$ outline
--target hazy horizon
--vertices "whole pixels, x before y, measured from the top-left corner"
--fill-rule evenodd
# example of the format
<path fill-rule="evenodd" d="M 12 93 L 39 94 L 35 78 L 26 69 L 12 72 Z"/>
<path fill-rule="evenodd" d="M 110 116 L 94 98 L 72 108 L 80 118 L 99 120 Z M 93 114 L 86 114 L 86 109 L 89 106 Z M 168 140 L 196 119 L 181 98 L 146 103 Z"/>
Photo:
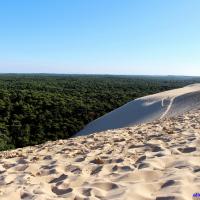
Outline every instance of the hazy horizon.
<path fill-rule="evenodd" d="M 5 74 L 47 74 L 52 75 L 50 74 L 55 75 L 102 75 L 119 76 L 173 76 L 184 77 L 182 76 L 189 77 L 200 77 L 200 75 L 181 74 L 149 74 L 151 73 L 147 74 L 130 74 L 126 73 L 128 74 L 122 73 L 80 73 L 82 72 L 78 73 L 64 73 L 48 72 L 36 72 L 38 71 L 34 72 L 16 72 L 12 71 L 14 72 L 0 72 L 0 75 Z"/>
<path fill-rule="evenodd" d="M 122 75 L 154 75 L 165 76 L 169 75 L 184 76 L 200 76 L 200 62 L 198 52 L 200 52 L 200 15 L 199 11 L 200 7 L 200 1 L 196 0 L 171 0 L 167 1 L 155 0 L 150 1 L 146 0 L 137 1 L 135 0 L 128 0 L 122 1 L 118 0 L 84 1 L 80 0 L 70 1 L 61 0 L 57 1 L 51 0 L 45 0 L 41 1 L 37 0 L 23 1 L 9 0 L 2 2 L 0 9 L 0 21 L 1 25 L 0 40 L 0 73 L 35 73 L 68 74 L 99 74 Z"/>

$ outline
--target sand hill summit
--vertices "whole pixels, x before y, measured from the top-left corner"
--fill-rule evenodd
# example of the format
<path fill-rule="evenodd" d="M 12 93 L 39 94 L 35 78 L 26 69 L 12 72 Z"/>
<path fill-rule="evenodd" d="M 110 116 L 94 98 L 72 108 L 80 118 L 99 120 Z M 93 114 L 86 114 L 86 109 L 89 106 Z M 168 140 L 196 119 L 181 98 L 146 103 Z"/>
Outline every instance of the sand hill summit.
<path fill-rule="evenodd" d="M 194 84 L 185 87 L 168 91 L 162 92 L 157 94 L 151 95 L 136 99 L 105 115 L 95 120 L 90 123 L 81 131 L 76 135 L 86 135 L 97 132 L 104 131 L 109 129 L 113 129 L 133 126 L 139 124 L 145 123 L 164 118 L 172 117 L 190 110 L 199 106 L 200 106 L 200 84 Z"/>

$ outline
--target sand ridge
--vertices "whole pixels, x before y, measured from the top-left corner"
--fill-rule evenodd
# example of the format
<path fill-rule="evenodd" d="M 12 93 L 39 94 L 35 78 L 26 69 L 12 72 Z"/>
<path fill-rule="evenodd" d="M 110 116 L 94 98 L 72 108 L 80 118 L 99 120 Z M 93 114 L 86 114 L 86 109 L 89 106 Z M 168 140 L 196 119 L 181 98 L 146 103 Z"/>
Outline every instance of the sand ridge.
<path fill-rule="evenodd" d="M 167 91 L 151 95 L 136 99 L 110 112 L 86 125 L 87 126 L 76 135 L 87 135 L 93 133 L 104 131 L 111 129 L 123 128 L 127 127 L 131 127 L 139 124 L 151 122 L 156 120 L 170 117 L 175 116 L 188 111 L 195 108 L 200 107 L 200 84 L 194 84 L 185 87 Z"/>
<path fill-rule="evenodd" d="M 111 130 L 86 136 L 77 137 L 66 140 L 61 140 L 30 147 L 0 153 L 0 200 L 18 199 L 25 200 L 52 200 L 56 199 L 91 200 L 107 199 L 130 200 L 134 199 L 141 200 L 187 200 L 192 199 L 192 194 L 200 191 L 200 109 L 169 119 L 166 118 L 149 123 L 121 129 Z"/>

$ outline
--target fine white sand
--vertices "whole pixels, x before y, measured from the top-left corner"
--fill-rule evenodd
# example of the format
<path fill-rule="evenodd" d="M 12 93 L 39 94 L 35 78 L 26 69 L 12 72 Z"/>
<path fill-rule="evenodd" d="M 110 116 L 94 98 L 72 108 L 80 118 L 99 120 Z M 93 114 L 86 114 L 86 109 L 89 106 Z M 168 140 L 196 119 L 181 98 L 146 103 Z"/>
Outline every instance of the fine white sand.
<path fill-rule="evenodd" d="M 68 140 L 49 142 L 41 145 L 0 153 L 0 200 L 52 200 L 57 199 L 88 200 L 109 200 L 113 199 L 120 200 L 191 200 L 193 193 L 200 192 L 200 110 L 196 110 L 175 118 L 165 119 L 142 125 L 138 125 L 134 127 L 115 130 L 84 136 L 73 138 Z"/>
<path fill-rule="evenodd" d="M 80 131 L 77 135 L 87 135 L 93 133 L 107 130 L 133 126 L 139 124 L 150 122 L 167 117 L 175 116 L 179 114 L 183 113 L 199 106 L 200 106 L 200 84 L 194 84 L 189 86 L 160 93 L 139 98 L 126 104 L 103 116 L 93 121 L 87 125 L 84 129 Z"/>

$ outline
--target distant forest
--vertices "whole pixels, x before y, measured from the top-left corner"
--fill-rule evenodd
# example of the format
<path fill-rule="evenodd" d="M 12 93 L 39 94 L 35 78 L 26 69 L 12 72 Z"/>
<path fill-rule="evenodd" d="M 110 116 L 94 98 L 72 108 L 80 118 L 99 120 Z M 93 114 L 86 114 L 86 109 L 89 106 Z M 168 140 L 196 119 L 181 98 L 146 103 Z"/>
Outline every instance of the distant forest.
<path fill-rule="evenodd" d="M 112 110 L 130 101 L 139 97 L 155 93 L 180 87 L 193 83 L 200 82 L 200 78 L 186 77 L 175 77 L 171 76 L 167 77 L 139 76 L 121 76 L 99 75 L 59 75 L 37 74 L 0 74 L 0 150 L 4 150 L 38 144 L 50 140 L 65 139 L 70 137 L 83 128 L 86 124 Z"/>

